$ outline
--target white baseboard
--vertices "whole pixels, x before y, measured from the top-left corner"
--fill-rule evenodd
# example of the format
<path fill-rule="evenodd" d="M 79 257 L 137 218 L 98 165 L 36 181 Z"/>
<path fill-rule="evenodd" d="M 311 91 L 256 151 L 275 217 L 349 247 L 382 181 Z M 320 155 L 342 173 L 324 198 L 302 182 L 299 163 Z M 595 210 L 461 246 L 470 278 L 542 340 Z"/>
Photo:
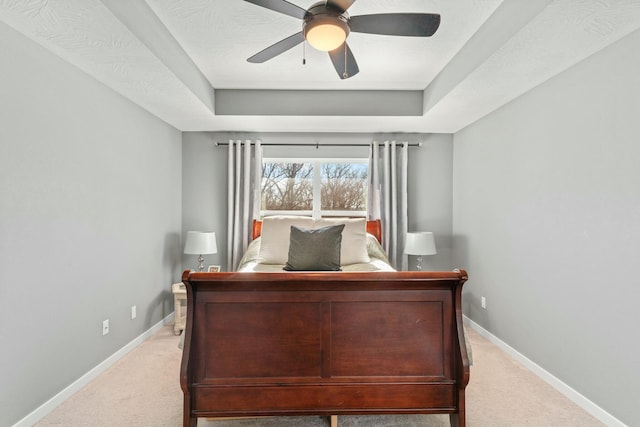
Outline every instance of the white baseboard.
<path fill-rule="evenodd" d="M 629 427 L 562 381 L 520 353 L 512 347 L 492 334 L 481 326 L 466 316 L 464 316 L 464 322 L 470 326 L 476 331 L 517 361 L 523 365 L 537 376 L 543 380 L 604 424 L 611 427 Z"/>
<path fill-rule="evenodd" d="M 113 365 L 119 360 L 159 330 L 164 326 L 172 322 L 174 313 L 172 313 L 154 325 L 149 329 L 134 339 L 119 350 L 92 369 L 61 391 L 32 412 L 12 426 L 14 427 L 30 427 L 42 419 L 67 399 L 85 386 Z"/>

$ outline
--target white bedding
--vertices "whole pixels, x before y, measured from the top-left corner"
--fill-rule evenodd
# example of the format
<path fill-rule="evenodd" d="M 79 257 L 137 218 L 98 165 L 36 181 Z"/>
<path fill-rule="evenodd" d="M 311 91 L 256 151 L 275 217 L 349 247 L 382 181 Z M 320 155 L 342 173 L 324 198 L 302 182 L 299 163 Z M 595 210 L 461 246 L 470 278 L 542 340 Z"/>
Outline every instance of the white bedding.
<path fill-rule="evenodd" d="M 389 262 L 382 247 L 373 235 L 367 233 L 367 251 L 370 259 L 370 263 L 361 263 L 342 265 L 342 271 L 349 272 L 376 271 L 394 271 Z M 237 271 L 246 272 L 284 272 L 283 268 L 284 264 L 267 264 L 258 262 L 260 247 L 260 236 L 251 242 L 239 264 Z"/>

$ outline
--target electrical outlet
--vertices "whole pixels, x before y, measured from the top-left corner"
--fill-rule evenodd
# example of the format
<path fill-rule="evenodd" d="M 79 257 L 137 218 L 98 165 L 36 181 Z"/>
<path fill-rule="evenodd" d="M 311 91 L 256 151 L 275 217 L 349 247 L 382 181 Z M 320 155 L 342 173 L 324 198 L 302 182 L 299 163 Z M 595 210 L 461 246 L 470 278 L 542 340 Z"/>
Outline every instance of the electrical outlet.
<path fill-rule="evenodd" d="M 104 320 L 102 326 L 102 332 L 103 336 L 109 333 L 109 320 L 107 319 L 108 320 Z"/>
<path fill-rule="evenodd" d="M 134 304 L 131 308 L 131 319 L 135 319 L 137 316 L 137 306 L 135 305 Z"/>
<path fill-rule="evenodd" d="M 483 295 L 481 298 L 481 307 L 484 309 L 486 309 L 486 299 Z"/>

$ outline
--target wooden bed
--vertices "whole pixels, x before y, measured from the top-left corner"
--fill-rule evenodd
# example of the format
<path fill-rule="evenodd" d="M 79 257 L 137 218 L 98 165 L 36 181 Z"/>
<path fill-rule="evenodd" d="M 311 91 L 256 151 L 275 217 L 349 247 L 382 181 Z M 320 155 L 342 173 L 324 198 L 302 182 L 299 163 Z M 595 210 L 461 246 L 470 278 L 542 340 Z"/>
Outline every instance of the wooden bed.
<path fill-rule="evenodd" d="M 187 288 L 188 310 L 180 378 L 184 399 L 184 426 L 196 426 L 198 417 L 385 414 L 436 413 L 450 414 L 451 426 L 465 426 L 465 388 L 469 380 L 469 368 L 462 321 L 461 302 L 462 287 L 467 278 L 466 271 L 440 272 L 386 272 L 364 273 L 325 272 L 241 273 L 202 273 L 185 271 L 182 278 Z"/>

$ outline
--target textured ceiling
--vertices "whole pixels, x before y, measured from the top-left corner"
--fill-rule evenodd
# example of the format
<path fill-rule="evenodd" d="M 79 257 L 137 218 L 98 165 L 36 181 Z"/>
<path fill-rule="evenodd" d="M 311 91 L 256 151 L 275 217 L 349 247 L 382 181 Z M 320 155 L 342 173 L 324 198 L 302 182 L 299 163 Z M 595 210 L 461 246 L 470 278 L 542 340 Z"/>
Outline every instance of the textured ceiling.
<path fill-rule="evenodd" d="M 306 65 L 302 64 L 304 43 L 263 64 L 246 63 L 247 58 L 276 42 L 302 30 L 301 20 L 242 1 L 216 0 L 210 1 L 176 0 L 147 0 L 150 6 L 206 76 L 215 88 L 284 89 L 424 89 L 503 0 L 469 1 L 432 0 L 356 1 L 348 11 L 352 15 L 399 12 L 441 13 L 443 23 L 434 36 L 428 38 L 384 36 L 351 32 L 348 41 L 360 68 L 361 73 L 345 81 L 339 79 L 326 53 L 317 51 L 309 46 L 305 47 Z M 289 1 L 305 9 L 313 4 L 314 0 Z"/>
<path fill-rule="evenodd" d="M 180 130 L 339 132 L 455 132 L 539 84 L 640 27 L 640 0 L 357 0 L 349 10 L 350 15 L 396 12 L 436 12 L 443 16 L 439 30 L 430 38 L 397 37 L 350 33 L 348 40 L 361 72 L 347 80 L 339 79 L 327 54 L 302 44 L 262 64 L 247 63 L 246 58 L 301 29 L 300 20 L 239 0 L 0 0 L 0 20 L 32 39 Z M 314 0 L 290 0 L 302 8 L 310 7 Z"/>

